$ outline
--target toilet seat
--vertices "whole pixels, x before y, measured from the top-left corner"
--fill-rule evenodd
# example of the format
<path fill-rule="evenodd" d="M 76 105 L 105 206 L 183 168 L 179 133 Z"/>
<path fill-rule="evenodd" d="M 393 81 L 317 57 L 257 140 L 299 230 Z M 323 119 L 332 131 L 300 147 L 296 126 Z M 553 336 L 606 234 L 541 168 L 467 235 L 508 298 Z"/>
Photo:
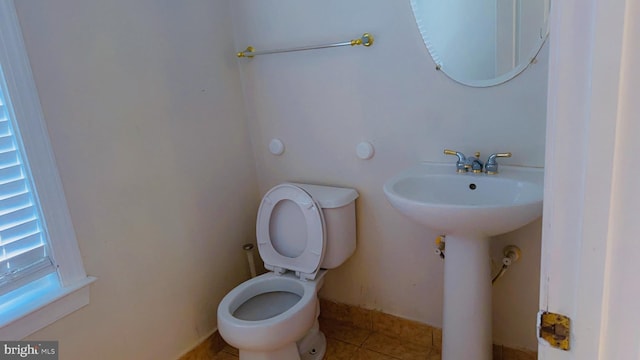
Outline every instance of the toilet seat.
<path fill-rule="evenodd" d="M 295 185 L 286 183 L 275 186 L 264 196 L 258 211 L 256 233 L 259 253 L 264 262 L 266 268 L 280 274 L 288 270 L 294 271 L 302 280 L 315 279 L 325 254 L 325 227 L 322 209 L 309 193 Z M 298 213 L 298 217 L 302 216 L 301 221 L 290 223 L 278 229 L 285 230 L 286 234 L 279 234 L 277 238 L 272 236 L 272 222 L 277 220 L 278 212 L 283 211 L 282 205 L 288 206 L 286 211 Z M 299 228 L 304 225 L 304 229 Z"/>

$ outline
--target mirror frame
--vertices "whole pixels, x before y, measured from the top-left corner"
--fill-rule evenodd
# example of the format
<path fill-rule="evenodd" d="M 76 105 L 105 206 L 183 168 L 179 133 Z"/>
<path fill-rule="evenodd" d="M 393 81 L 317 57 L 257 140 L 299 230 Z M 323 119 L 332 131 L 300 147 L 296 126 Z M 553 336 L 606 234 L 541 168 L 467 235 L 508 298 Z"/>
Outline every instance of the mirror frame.
<path fill-rule="evenodd" d="M 430 41 L 430 37 L 423 25 L 422 19 L 419 19 L 416 13 L 418 7 L 417 0 L 410 0 L 412 12 L 415 22 L 422 37 L 424 44 L 428 51 L 435 65 L 436 70 L 444 74 L 450 79 L 460 84 L 472 87 L 489 87 L 502 84 L 516 77 L 532 64 L 536 62 L 537 57 L 549 36 L 549 28 L 548 13 L 543 26 L 545 30 L 545 34 L 539 38 L 529 55 L 526 62 L 524 61 L 520 63 L 510 71 L 493 78 L 489 79 L 476 80 L 458 79 L 450 75 L 447 71 L 446 67 L 441 62 L 438 55 Z"/>

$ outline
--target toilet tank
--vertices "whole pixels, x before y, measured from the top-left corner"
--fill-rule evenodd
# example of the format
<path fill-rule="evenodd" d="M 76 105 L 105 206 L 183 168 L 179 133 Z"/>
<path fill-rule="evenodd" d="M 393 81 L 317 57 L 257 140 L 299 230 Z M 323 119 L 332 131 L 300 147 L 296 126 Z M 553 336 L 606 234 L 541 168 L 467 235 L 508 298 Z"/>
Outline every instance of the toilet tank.
<path fill-rule="evenodd" d="M 294 185 L 298 186 L 308 192 L 320 206 L 322 210 L 325 223 L 326 241 L 325 255 L 322 263 L 320 267 L 326 269 L 336 268 L 345 262 L 354 253 L 356 246 L 356 222 L 355 201 L 359 195 L 356 189 L 296 183 Z"/>

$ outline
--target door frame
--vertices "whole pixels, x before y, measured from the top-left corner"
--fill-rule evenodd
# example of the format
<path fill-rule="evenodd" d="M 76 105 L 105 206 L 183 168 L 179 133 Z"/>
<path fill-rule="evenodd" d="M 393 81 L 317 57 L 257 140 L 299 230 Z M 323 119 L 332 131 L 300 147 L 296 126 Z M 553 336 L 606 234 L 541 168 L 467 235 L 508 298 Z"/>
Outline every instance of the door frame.
<path fill-rule="evenodd" d="M 570 351 L 556 350 L 541 340 L 538 350 L 539 359 L 555 360 L 607 358 L 602 355 L 606 350 L 608 315 L 614 305 L 608 292 L 613 284 L 610 269 L 618 254 L 612 234 L 618 232 L 611 215 L 620 209 L 616 192 L 622 190 L 615 186 L 616 173 L 624 169 L 625 153 L 631 151 L 638 155 L 639 146 L 633 141 L 618 141 L 624 134 L 620 129 L 628 128 L 632 114 L 624 109 L 634 105 L 624 101 L 634 85 L 637 95 L 640 86 L 625 80 L 623 71 L 631 66 L 626 61 L 640 51 L 635 49 L 629 38 L 640 41 L 640 36 L 632 36 L 638 30 L 632 15 L 640 15 L 638 6 L 631 0 L 563 0 L 552 2 L 550 21 L 550 50 L 545 167 L 545 194 L 543 214 L 540 295 L 540 309 L 567 315 L 572 319 Z M 640 214 L 640 205 L 625 204 L 634 207 Z M 630 264 L 640 271 L 640 265 Z"/>

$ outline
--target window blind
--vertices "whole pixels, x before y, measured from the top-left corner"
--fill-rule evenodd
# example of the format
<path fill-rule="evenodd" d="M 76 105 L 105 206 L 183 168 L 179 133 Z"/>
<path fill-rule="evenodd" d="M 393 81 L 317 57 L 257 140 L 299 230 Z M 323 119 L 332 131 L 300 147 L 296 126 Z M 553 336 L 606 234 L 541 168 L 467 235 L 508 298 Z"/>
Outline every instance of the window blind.
<path fill-rule="evenodd" d="M 43 229 L 41 215 L 35 195 L 30 180 L 30 173 L 26 163 L 19 137 L 12 124 L 9 99 L 5 91 L 6 86 L 0 69 L 0 148 L 0 295 L 4 294 L 38 278 L 48 274 L 55 270 Z"/>

